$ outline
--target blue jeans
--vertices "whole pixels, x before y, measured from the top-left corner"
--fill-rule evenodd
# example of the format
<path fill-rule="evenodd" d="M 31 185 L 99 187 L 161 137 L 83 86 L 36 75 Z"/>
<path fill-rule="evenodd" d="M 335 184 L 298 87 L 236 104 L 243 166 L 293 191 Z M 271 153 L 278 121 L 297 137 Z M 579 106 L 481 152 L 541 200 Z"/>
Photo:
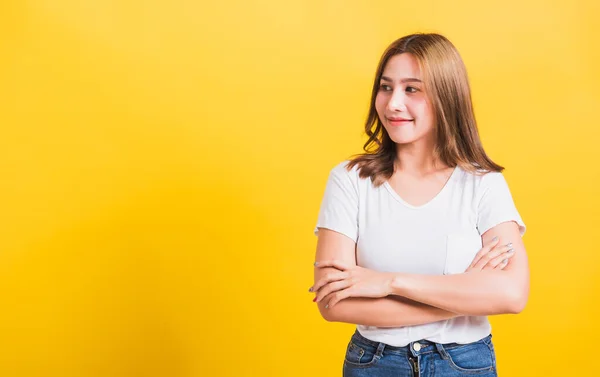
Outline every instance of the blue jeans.
<path fill-rule="evenodd" d="M 467 344 L 441 344 L 423 340 L 412 342 L 404 347 L 396 347 L 364 338 L 357 330 L 352 337 L 348 345 L 343 366 L 343 377 L 350 377 L 445 377 L 471 376 L 484 377 L 497 377 L 495 356 L 493 344 L 491 340 L 491 334 L 481 340 Z"/>

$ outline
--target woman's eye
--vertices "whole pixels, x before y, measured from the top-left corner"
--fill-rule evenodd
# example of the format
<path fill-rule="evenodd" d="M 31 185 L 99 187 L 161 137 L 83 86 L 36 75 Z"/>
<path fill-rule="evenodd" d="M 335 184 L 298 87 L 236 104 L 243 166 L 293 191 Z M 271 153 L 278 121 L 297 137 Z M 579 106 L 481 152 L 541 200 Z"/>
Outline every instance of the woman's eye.
<path fill-rule="evenodd" d="M 405 89 L 411 93 L 415 93 L 419 90 L 417 88 L 411 87 L 410 86 Z"/>
<path fill-rule="evenodd" d="M 379 89 L 383 91 L 391 91 L 392 89 L 389 85 L 385 85 L 384 84 L 380 85 Z"/>

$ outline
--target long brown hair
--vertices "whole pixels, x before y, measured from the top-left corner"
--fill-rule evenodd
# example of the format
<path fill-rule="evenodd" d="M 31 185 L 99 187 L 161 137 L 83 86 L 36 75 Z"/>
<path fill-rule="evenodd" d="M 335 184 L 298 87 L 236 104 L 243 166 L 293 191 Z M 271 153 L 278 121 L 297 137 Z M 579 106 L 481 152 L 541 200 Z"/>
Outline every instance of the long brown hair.
<path fill-rule="evenodd" d="M 465 66 L 455 46 L 444 36 L 433 33 L 418 33 L 405 36 L 393 42 L 384 52 L 377 67 L 365 129 L 368 139 L 363 148 L 365 153 L 354 155 L 347 167 L 349 169 L 358 164 L 360 178 L 370 177 L 374 185 L 378 186 L 391 177 L 394 172 L 394 162 L 396 158 L 396 144 L 389 136 L 377 114 L 375 102 L 384 68 L 391 57 L 403 53 L 410 53 L 415 57 L 420 66 L 426 91 L 433 108 L 437 138 L 434 152 L 436 159 L 451 167 L 459 166 L 469 172 L 494 171 L 501 172 L 504 168 L 491 160 L 486 154 L 481 143 L 474 114 L 469 83 Z"/>

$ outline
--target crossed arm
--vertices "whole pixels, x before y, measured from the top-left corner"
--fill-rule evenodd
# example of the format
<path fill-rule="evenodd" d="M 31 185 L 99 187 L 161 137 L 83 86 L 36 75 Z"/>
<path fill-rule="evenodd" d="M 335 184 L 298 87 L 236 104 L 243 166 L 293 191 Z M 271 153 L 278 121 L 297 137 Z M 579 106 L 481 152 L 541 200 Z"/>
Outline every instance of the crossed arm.
<path fill-rule="evenodd" d="M 510 262 L 504 269 L 473 271 L 461 274 L 440 276 L 397 273 L 389 281 L 390 295 L 378 298 L 356 297 L 344 297 L 332 307 L 325 307 L 336 295 L 346 296 L 351 289 L 333 292 L 318 303 L 320 313 L 327 321 L 342 322 L 382 327 L 401 327 L 429 323 L 465 315 L 488 315 L 508 313 L 519 313 L 525 307 L 529 290 L 529 271 L 526 253 L 516 222 L 507 222 L 498 225 L 483 234 L 483 243 L 487 244 L 493 237 L 499 237 L 499 245 L 512 242 L 515 253 Z M 316 261 L 337 261 L 348 266 L 356 266 L 355 251 L 355 243 L 344 235 L 327 229 L 320 229 L 317 247 Z M 315 268 L 315 282 L 320 281 L 328 272 L 337 271 L 334 267 Z"/>

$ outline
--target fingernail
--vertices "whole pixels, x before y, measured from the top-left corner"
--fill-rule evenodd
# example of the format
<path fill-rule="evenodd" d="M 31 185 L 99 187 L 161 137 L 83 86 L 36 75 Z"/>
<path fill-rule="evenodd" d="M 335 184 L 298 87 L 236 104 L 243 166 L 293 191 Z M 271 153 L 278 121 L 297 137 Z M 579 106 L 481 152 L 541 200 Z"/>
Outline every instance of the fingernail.
<path fill-rule="evenodd" d="M 325 309 L 328 309 L 329 307 L 328 303 L 325 307 Z"/>
<path fill-rule="evenodd" d="M 313 287 L 310 287 L 308 291 L 311 292 L 313 291 Z"/>
<path fill-rule="evenodd" d="M 498 240 L 498 236 L 496 236 L 491 240 L 494 242 Z"/>
<path fill-rule="evenodd" d="M 314 262 L 314 266 L 317 266 L 318 264 L 318 262 Z"/>
<path fill-rule="evenodd" d="M 511 248 L 513 244 L 512 243 L 508 243 L 506 246 L 510 248 L 510 246 Z"/>
<path fill-rule="evenodd" d="M 313 300 L 313 302 L 316 302 L 317 298 L 315 297 Z"/>
<path fill-rule="evenodd" d="M 504 259 L 502 262 L 503 264 L 507 264 L 508 263 L 508 259 Z"/>
<path fill-rule="evenodd" d="M 510 248 L 512 249 L 509 249 L 507 253 L 510 254 L 514 253 L 514 249 Z"/>

